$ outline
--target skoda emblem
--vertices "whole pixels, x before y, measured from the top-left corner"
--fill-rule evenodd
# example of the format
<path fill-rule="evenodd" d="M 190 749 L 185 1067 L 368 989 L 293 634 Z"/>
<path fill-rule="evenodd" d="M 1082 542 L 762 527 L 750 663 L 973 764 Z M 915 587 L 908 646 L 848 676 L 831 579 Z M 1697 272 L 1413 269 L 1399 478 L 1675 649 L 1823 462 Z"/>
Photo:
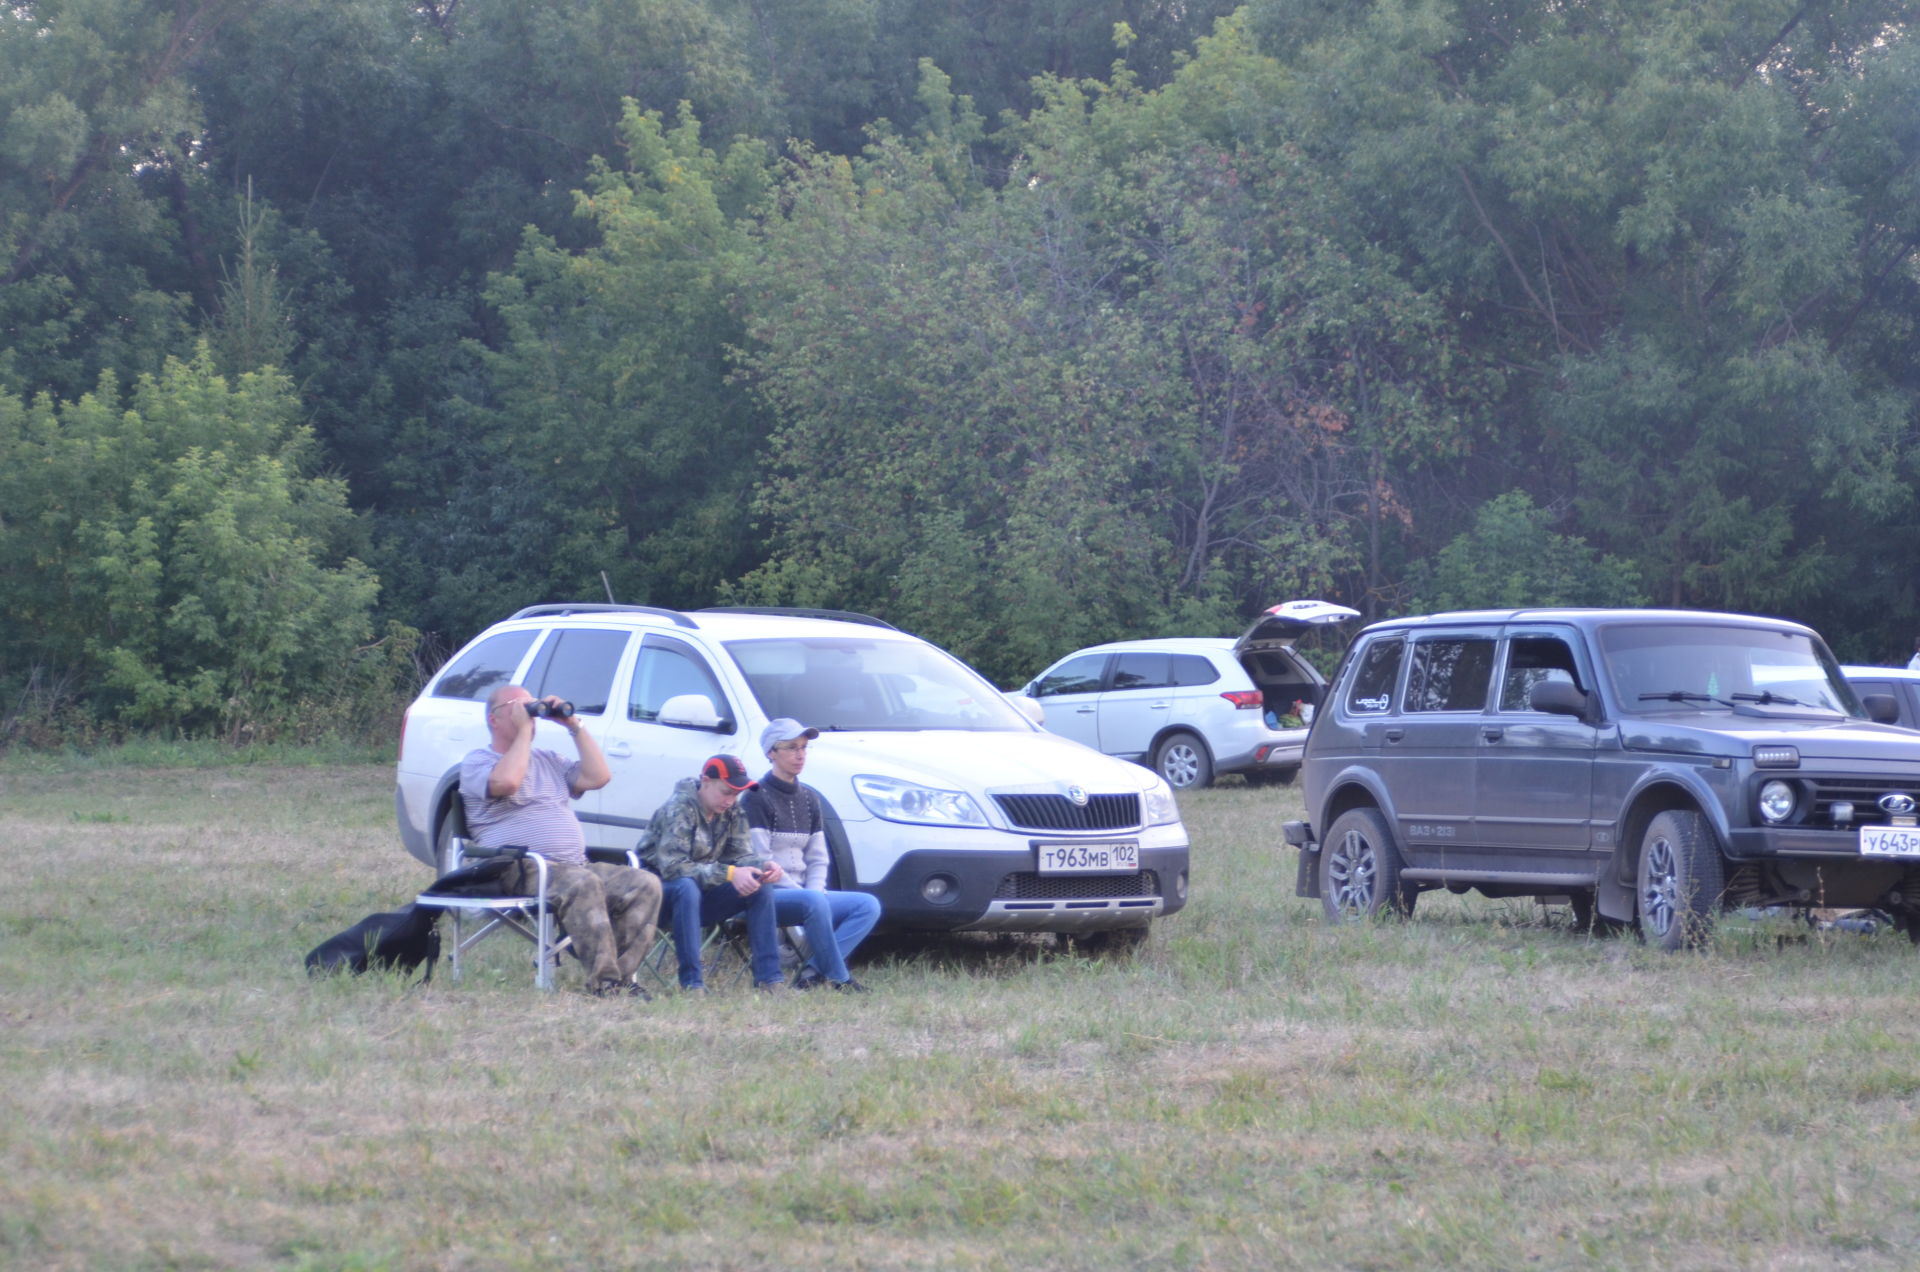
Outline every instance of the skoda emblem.
<path fill-rule="evenodd" d="M 1891 815 L 1906 815 L 1914 813 L 1918 806 L 1914 797 L 1901 791 L 1882 795 L 1877 802 L 1878 808 Z"/>
<path fill-rule="evenodd" d="M 1089 797 L 1084 788 L 1078 785 L 1073 785 L 1068 787 L 1066 794 L 1071 803 L 1078 807 L 1084 807 L 1088 802 Z M 1909 811 L 1912 806 L 1912 802 L 1909 798 L 1908 803 Z"/>

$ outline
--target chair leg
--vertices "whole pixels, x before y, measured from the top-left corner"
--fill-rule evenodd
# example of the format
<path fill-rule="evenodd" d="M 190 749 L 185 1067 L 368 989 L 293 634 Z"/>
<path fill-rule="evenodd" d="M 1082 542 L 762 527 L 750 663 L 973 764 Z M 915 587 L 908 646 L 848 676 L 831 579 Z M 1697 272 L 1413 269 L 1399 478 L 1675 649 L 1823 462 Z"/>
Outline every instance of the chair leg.
<path fill-rule="evenodd" d="M 554 919 L 551 911 L 541 905 L 537 918 L 537 934 L 535 944 L 536 969 L 535 974 L 536 989 L 553 990 L 554 964 L 557 956 L 554 946 Z"/>
<path fill-rule="evenodd" d="M 463 911 L 456 907 L 451 910 L 453 921 L 453 940 L 448 955 L 450 983 L 458 984 L 461 980 L 462 974 L 461 952 L 463 941 Z"/>

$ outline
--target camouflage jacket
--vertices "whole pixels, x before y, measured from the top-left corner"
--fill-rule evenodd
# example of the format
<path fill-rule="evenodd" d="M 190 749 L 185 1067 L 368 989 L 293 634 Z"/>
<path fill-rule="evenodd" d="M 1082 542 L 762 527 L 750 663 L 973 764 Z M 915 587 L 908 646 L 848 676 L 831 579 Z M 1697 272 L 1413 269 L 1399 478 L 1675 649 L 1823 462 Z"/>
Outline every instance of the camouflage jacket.
<path fill-rule="evenodd" d="M 698 778 L 685 778 L 677 783 L 671 796 L 656 811 L 638 846 L 643 861 L 666 881 L 691 876 L 704 890 L 725 883 L 728 865 L 763 867 L 770 859 L 751 851 L 746 816 L 737 805 L 717 818 L 707 818 L 698 800 Z"/>

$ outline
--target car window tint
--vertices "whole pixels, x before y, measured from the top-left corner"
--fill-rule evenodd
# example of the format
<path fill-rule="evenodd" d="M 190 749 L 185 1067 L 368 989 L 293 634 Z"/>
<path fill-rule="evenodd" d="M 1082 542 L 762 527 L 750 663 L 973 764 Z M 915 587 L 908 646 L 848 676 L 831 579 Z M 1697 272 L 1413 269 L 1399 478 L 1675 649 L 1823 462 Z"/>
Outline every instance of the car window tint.
<path fill-rule="evenodd" d="M 1168 688 L 1173 683 L 1170 666 L 1170 657 L 1167 653 L 1144 652 L 1122 653 L 1116 661 L 1112 684 L 1113 690 Z"/>
<path fill-rule="evenodd" d="M 639 721 L 656 721 L 663 705 L 672 698 L 685 694 L 695 694 L 707 697 L 722 718 L 730 717 L 729 704 L 705 663 L 692 651 L 678 644 L 650 638 L 644 643 L 635 667 L 629 702 L 629 718 Z"/>
<path fill-rule="evenodd" d="M 1404 641 L 1398 638 L 1375 640 L 1360 652 L 1347 699 L 1347 709 L 1353 713 L 1371 714 L 1388 712 L 1394 707 L 1393 697 L 1404 652 Z"/>
<path fill-rule="evenodd" d="M 1197 686 L 1211 684 L 1220 679 L 1219 671 L 1209 659 L 1199 655 L 1174 655 L 1171 660 L 1171 683 L 1178 686 Z"/>
<path fill-rule="evenodd" d="M 437 680 L 433 693 L 434 697 L 480 700 L 485 698 L 496 688 L 509 682 L 538 633 L 535 629 L 503 633 L 487 638 L 460 655 Z"/>
<path fill-rule="evenodd" d="M 1902 691 L 1905 687 L 1886 680 L 1851 679 L 1850 684 L 1861 700 L 1870 695 L 1883 695 L 1892 699 L 1898 712 L 1896 723 L 1911 727 L 1911 723 L 1915 718 L 1908 695 Z"/>
<path fill-rule="evenodd" d="M 1108 658 L 1105 653 L 1072 658 L 1044 676 L 1036 684 L 1033 696 L 1042 697 L 1062 694 L 1096 692 L 1100 689 L 1103 671 Z"/>
<path fill-rule="evenodd" d="M 1494 641 L 1481 638 L 1443 638 L 1417 642 L 1409 677 L 1407 709 L 1411 711 L 1478 711 L 1484 709 L 1493 665 Z"/>
<path fill-rule="evenodd" d="M 607 711 L 614 676 L 631 633 L 602 629 L 563 629 L 541 650 L 539 674 L 530 674 L 528 688 L 536 697 L 556 696 L 573 703 L 577 714 L 601 715 Z"/>
<path fill-rule="evenodd" d="M 1510 641 L 1507 668 L 1502 680 L 1499 709 L 1503 711 L 1531 710 L 1529 696 L 1535 685 L 1558 681 L 1579 686 L 1577 667 L 1571 649 L 1564 640 L 1554 637 L 1517 637 Z"/>

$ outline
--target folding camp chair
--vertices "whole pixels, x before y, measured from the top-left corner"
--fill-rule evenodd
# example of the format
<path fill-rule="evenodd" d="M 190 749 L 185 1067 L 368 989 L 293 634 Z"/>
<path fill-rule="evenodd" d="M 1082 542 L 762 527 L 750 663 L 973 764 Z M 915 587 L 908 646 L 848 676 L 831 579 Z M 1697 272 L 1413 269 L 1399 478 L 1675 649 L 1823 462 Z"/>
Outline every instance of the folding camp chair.
<path fill-rule="evenodd" d="M 423 892 L 416 898 L 415 905 L 445 909 L 452 913 L 454 933 L 446 954 L 450 979 L 457 983 L 462 976 L 461 959 L 467 950 L 498 931 L 515 932 L 533 944 L 535 986 L 550 991 L 561 947 L 557 944 L 555 918 L 547 902 L 548 864 L 542 856 L 519 847 L 491 848 L 474 845 L 463 838 L 454 837 L 444 867 L 450 873 L 471 861 L 508 857 L 533 862 L 538 886 L 531 894 L 502 893 L 497 895 Z M 464 932 L 469 921 L 481 924 L 470 936 Z"/>
<path fill-rule="evenodd" d="M 702 928 L 701 953 L 706 982 L 710 987 L 735 985 L 749 977 L 752 965 L 752 954 L 744 917 L 737 914 L 719 923 Z M 641 963 L 636 975 L 651 977 L 661 988 L 672 989 L 678 986 L 678 962 L 672 939 L 672 919 L 663 902 L 655 943 Z M 776 929 L 785 944 L 790 945 L 795 962 L 791 967 L 783 956 L 783 973 L 790 972 L 805 964 L 811 953 L 803 927 L 787 926 Z"/>
<path fill-rule="evenodd" d="M 458 870 L 469 861 L 508 857 L 533 861 L 537 871 L 538 895 L 470 895 L 463 893 L 422 893 L 415 903 L 451 910 L 455 935 L 448 958 L 450 978 L 457 983 L 461 976 L 461 954 L 497 931 L 517 932 L 535 946 L 535 987 L 551 991 L 554 971 L 562 955 L 572 951 L 572 939 L 560 930 L 547 900 L 548 862 L 538 854 L 519 847 L 485 848 L 456 837 L 451 842 L 447 871 Z M 634 850 L 587 848 L 588 861 L 640 867 L 639 855 Z M 464 935 L 465 923 L 485 919 L 472 935 Z"/>

